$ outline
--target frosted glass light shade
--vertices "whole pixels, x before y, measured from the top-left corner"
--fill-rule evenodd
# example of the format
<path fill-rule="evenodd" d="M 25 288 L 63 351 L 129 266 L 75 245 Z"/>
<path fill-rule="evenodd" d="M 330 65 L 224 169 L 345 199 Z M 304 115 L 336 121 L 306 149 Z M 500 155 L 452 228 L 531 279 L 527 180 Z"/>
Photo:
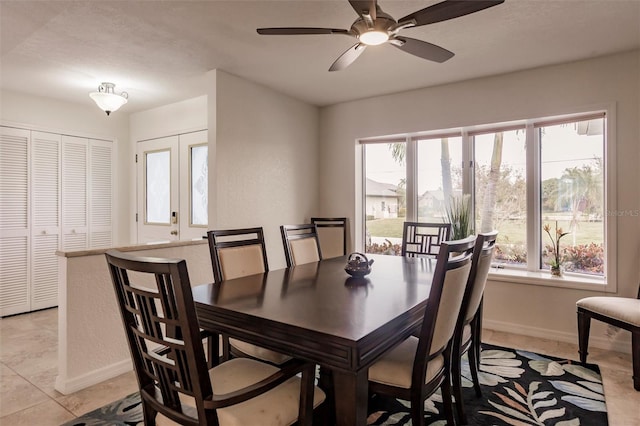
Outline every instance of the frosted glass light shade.
<path fill-rule="evenodd" d="M 92 98 L 99 108 L 106 112 L 108 116 L 110 113 L 117 110 L 122 106 L 128 102 L 128 94 L 125 92 L 119 95 L 114 92 L 115 85 L 112 83 L 103 83 L 98 87 L 98 91 L 89 93 L 89 96 Z"/>
<path fill-rule="evenodd" d="M 373 31 L 368 31 L 364 33 L 359 36 L 359 40 L 363 43 L 367 45 L 378 45 L 383 43 L 387 41 L 389 37 L 387 32 L 379 31 L 371 30 Z"/>

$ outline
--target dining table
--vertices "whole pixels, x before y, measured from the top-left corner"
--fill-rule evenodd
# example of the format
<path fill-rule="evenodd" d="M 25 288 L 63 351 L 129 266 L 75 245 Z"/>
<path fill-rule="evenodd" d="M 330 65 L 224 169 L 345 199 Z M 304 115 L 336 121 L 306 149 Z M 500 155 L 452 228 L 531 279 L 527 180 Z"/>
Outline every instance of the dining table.
<path fill-rule="evenodd" d="M 368 370 L 379 358 L 411 335 L 421 324 L 429 294 L 436 263 L 436 259 L 381 255 L 366 255 L 372 261 L 370 274 L 362 277 L 352 277 L 344 270 L 349 257 L 344 256 L 193 287 L 193 296 L 200 325 L 204 330 L 227 335 L 260 346 L 312 362 L 329 372 L 333 385 L 327 392 L 335 409 L 336 425 L 365 425 L 367 418 L 368 386 Z"/>

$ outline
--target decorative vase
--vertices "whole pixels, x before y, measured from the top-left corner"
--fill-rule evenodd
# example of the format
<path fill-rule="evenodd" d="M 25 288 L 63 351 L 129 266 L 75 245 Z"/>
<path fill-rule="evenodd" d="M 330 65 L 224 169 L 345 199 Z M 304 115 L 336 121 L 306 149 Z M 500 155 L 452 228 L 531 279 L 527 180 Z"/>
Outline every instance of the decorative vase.
<path fill-rule="evenodd" d="M 551 266 L 550 272 L 551 270 L 551 275 L 555 277 L 562 277 L 563 275 L 562 269 L 561 266 Z"/>

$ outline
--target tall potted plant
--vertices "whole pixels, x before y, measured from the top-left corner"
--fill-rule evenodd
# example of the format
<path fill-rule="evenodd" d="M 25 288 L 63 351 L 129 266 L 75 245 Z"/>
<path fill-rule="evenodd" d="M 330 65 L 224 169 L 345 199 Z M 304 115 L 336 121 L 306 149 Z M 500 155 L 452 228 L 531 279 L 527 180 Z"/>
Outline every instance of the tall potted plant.
<path fill-rule="evenodd" d="M 470 199 L 469 194 L 464 194 L 460 196 L 451 196 L 449 202 L 446 207 L 446 213 L 451 226 L 451 238 L 455 240 L 465 238 L 472 234 L 473 234 L 473 226 L 471 222 Z"/>

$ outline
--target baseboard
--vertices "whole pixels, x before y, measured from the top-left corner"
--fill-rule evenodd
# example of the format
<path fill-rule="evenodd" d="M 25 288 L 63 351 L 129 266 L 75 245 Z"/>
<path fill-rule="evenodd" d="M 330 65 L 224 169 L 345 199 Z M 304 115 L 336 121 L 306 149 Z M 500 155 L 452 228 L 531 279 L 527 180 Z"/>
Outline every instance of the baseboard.
<path fill-rule="evenodd" d="M 570 333 L 553 330 L 534 327 L 514 323 L 483 319 L 482 327 L 491 330 L 516 334 L 557 341 L 561 342 L 577 344 L 578 338 L 576 333 Z M 615 337 L 608 338 L 592 335 L 589 340 L 589 347 L 593 347 L 625 353 L 631 354 L 631 347 L 630 336 L 628 339 Z M 621 332 L 627 334 L 623 329 Z"/>
<path fill-rule="evenodd" d="M 101 368 L 71 379 L 67 379 L 58 375 L 55 382 L 55 390 L 66 395 L 86 388 L 113 378 L 130 371 L 134 368 L 131 359 L 125 359 L 125 360 L 112 364 L 106 367 Z"/>

